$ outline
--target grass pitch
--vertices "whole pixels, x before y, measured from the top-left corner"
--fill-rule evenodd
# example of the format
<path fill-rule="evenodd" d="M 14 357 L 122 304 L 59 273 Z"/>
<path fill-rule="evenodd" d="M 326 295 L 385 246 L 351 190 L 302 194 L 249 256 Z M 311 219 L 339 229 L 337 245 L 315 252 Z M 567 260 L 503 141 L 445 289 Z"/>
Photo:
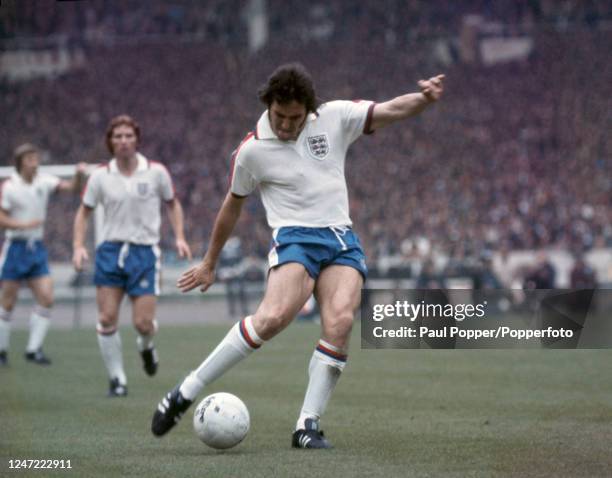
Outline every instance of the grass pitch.
<path fill-rule="evenodd" d="M 96 477 L 130 476 L 191 477 L 290 477 L 294 476 L 449 477 L 591 477 L 612 475 L 612 350 L 451 351 L 431 350 L 359 350 L 359 330 L 355 330 L 348 366 L 337 388 L 322 424 L 335 448 L 329 452 L 290 449 L 290 434 L 303 399 L 307 365 L 318 335 L 318 326 L 308 323 L 296 323 L 201 394 L 219 391 L 233 392 L 245 401 L 251 414 L 251 430 L 243 444 L 222 453 L 208 448 L 197 440 L 191 429 L 191 413 L 166 437 L 158 439 L 150 435 L 150 420 L 159 398 L 210 352 L 230 326 L 165 327 L 157 339 L 161 362 L 157 377 L 145 377 L 135 347 L 135 334 L 130 328 L 121 329 L 130 395 L 124 399 L 106 399 L 107 382 L 93 330 L 52 330 L 45 349 L 55 362 L 49 369 L 25 363 L 21 356 L 27 335 L 23 330 L 13 333 L 10 368 L 0 369 L 0 476 L 61 476 Z M 72 470 L 9 470 L 9 459 L 71 459 Z"/>

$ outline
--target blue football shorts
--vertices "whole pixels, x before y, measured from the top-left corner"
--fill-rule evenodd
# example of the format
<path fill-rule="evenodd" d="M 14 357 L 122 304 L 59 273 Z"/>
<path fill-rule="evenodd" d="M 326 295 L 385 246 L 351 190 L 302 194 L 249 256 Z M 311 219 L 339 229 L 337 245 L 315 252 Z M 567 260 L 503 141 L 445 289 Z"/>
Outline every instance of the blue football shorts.
<path fill-rule="evenodd" d="M 42 241 L 38 240 L 14 239 L 8 239 L 4 242 L 0 256 L 0 280 L 24 280 L 33 279 L 49 275 L 48 256 L 47 250 Z"/>
<path fill-rule="evenodd" d="M 106 241 L 96 248 L 94 281 L 95 285 L 121 288 L 130 296 L 153 295 L 160 295 L 160 272 L 161 258 L 158 246 L 133 244 L 125 242 Z"/>
<path fill-rule="evenodd" d="M 273 244 L 268 256 L 269 267 L 273 268 L 286 263 L 295 262 L 302 264 L 312 278 L 316 280 L 322 269 L 331 265 L 343 265 L 351 267 L 359 271 L 365 280 L 367 276 L 366 258 L 358 237 L 350 227 L 327 227 L 321 228 L 295 227 L 277 228 L 273 234 Z"/>

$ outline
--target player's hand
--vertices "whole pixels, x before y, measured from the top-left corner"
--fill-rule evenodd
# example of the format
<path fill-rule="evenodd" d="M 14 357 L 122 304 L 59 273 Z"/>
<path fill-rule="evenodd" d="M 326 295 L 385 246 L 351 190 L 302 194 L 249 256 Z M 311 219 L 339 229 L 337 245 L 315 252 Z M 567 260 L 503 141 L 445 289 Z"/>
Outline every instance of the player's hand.
<path fill-rule="evenodd" d="M 84 162 L 79 162 L 78 164 L 77 162 L 75 173 L 79 176 L 86 176 L 88 164 Z"/>
<path fill-rule="evenodd" d="M 43 225 L 44 221 L 39 219 L 34 220 L 26 221 L 25 221 L 21 223 L 15 229 L 25 230 L 28 229 L 33 229 Z"/>
<path fill-rule="evenodd" d="M 83 269 L 84 263 L 88 261 L 89 259 L 87 251 L 85 247 L 76 247 L 73 253 L 73 260 L 72 258 L 73 265 L 76 271 L 80 271 Z"/>
<path fill-rule="evenodd" d="M 185 293 L 199 286 L 201 292 L 205 292 L 214 282 L 215 278 L 215 269 L 205 262 L 202 262 L 183 273 L 177 282 L 177 286 L 181 292 Z"/>
<path fill-rule="evenodd" d="M 441 74 L 426 80 L 419 80 L 418 85 L 420 89 L 422 94 L 431 102 L 439 100 L 442 95 L 444 89 L 443 86 L 443 82 L 445 75 Z"/>
<path fill-rule="evenodd" d="M 175 245 L 178 254 L 180 258 L 191 260 L 192 258 L 192 254 L 189 246 L 187 242 L 183 239 L 177 239 Z"/>

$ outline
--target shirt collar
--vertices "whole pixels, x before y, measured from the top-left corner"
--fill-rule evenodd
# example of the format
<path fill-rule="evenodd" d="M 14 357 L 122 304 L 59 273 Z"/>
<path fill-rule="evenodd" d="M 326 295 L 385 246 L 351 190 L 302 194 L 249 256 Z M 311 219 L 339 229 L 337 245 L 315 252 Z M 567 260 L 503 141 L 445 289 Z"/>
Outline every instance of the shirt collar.
<path fill-rule="evenodd" d="M 262 114 L 257 123 L 255 135 L 256 139 L 278 139 L 277 135 L 273 131 L 270 124 L 268 110 L 266 110 Z M 316 119 L 317 115 L 314 113 L 308 113 L 306 120 L 306 124 Z"/>
<path fill-rule="evenodd" d="M 27 183 L 18 171 L 14 171 L 11 176 L 11 179 L 16 182 L 20 184 L 26 184 L 24 185 L 34 184 L 38 176 L 38 173 L 34 175 L 34 176 L 31 183 Z"/>
<path fill-rule="evenodd" d="M 141 154 L 137 152 L 136 154 L 137 162 L 137 166 L 135 172 L 139 172 L 145 170 L 149 168 L 149 160 Z M 118 173 L 119 171 L 116 158 L 113 157 L 109 163 L 109 171 L 114 173 Z"/>

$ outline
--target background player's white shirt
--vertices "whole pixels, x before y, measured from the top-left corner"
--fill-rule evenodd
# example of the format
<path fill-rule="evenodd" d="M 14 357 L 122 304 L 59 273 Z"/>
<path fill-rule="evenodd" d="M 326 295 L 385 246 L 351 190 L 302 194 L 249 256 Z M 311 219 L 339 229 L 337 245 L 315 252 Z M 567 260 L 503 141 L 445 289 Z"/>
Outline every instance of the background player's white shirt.
<path fill-rule="evenodd" d="M 60 182 L 60 178 L 46 174 L 37 173 L 31 183 L 27 183 L 16 171 L 2 184 L 0 207 L 7 212 L 10 217 L 19 221 L 46 220 L 48 198 L 57 188 Z M 44 231 L 42 225 L 37 228 L 22 230 L 7 229 L 4 236 L 8 239 L 16 239 L 39 240 L 43 238 Z"/>
<path fill-rule="evenodd" d="M 344 171 L 346 154 L 349 146 L 363 133 L 368 133 L 374 102 L 333 101 L 320 106 L 319 115 L 309 114 L 303 130 L 296 141 L 282 141 L 272 132 L 267 111 L 259 119 L 255 133 L 248 136 L 234 154 L 230 191 L 238 196 L 246 196 L 259 186 L 269 225 L 273 228 L 288 226 L 321 227 L 336 226 L 348 226 L 352 224 L 349 214 L 348 194 Z"/>
<path fill-rule="evenodd" d="M 150 161 L 141 154 L 137 153 L 138 166 L 131 176 L 125 176 L 119 171 L 116 159 L 112 159 L 108 164 L 95 170 L 90 177 L 83 195 L 83 204 L 89 208 L 93 208 L 100 204 L 104 207 L 104 223 L 102 237 L 104 241 L 118 241 L 146 245 L 153 245 L 159 243 L 159 231 L 161 223 L 161 200 L 170 201 L 175 197 L 171 178 L 167 170 L 162 164 Z"/>

